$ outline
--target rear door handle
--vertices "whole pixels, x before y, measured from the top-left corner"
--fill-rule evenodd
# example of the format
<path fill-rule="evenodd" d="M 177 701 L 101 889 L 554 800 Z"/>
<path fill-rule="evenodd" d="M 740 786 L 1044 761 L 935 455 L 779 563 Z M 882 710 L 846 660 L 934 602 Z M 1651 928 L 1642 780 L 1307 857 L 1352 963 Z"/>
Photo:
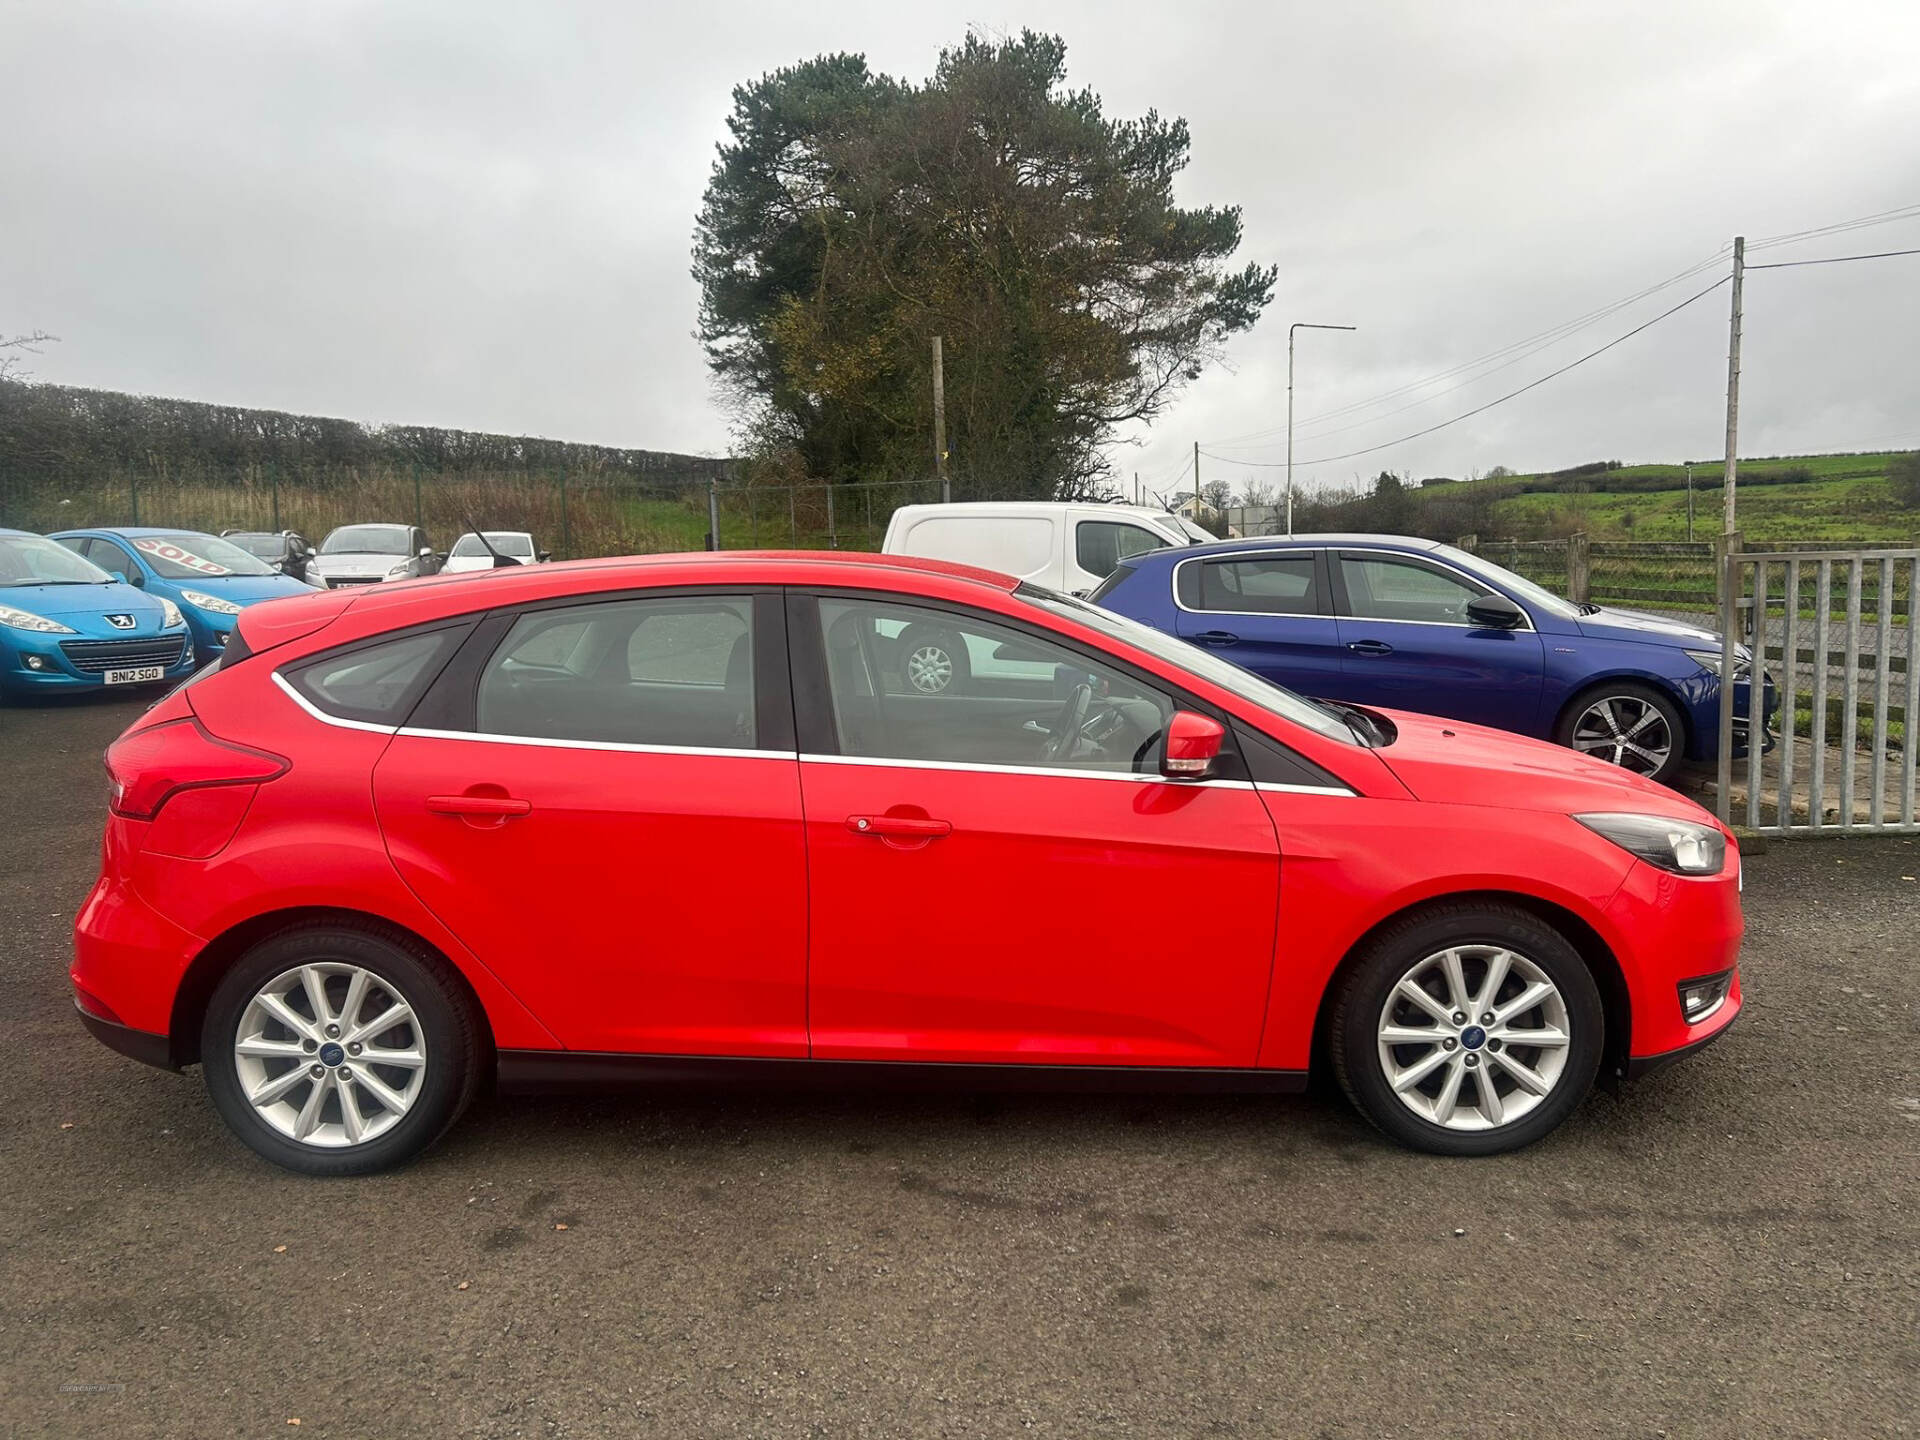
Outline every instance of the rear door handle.
<path fill-rule="evenodd" d="M 1229 646 L 1238 643 L 1239 639 L 1238 635 L 1232 632 L 1221 630 L 1210 630 L 1197 633 L 1193 638 L 1202 644 L 1214 646 Z"/>
<path fill-rule="evenodd" d="M 941 819 L 887 816 L 856 815 L 847 817 L 846 828 L 857 834 L 888 838 L 906 838 L 927 839 L 943 837 L 953 832 L 951 822 Z"/>
<path fill-rule="evenodd" d="M 1386 642 L 1375 640 L 1360 640 L 1348 643 L 1347 648 L 1359 654 L 1374 656 L 1384 656 L 1393 653 L 1393 647 Z"/>
<path fill-rule="evenodd" d="M 514 818 L 530 814 L 532 807 L 529 801 L 512 797 L 475 795 L 455 795 L 451 796 L 430 796 L 425 804 L 431 813 L 466 817 Z"/>

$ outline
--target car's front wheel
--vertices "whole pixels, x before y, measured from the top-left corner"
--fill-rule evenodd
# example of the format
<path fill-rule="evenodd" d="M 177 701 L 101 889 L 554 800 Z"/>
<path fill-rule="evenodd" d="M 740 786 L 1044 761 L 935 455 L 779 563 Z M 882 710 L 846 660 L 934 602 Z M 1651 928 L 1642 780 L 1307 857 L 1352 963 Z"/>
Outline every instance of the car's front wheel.
<path fill-rule="evenodd" d="M 1556 1128 L 1587 1094 L 1599 1066 L 1605 1027 L 1603 1003 L 1589 967 L 1566 938 L 1524 909 L 1496 904 L 1442 906 L 1390 926 L 1370 942 L 1346 975 L 1330 1025 L 1330 1053 L 1334 1071 L 1352 1101 L 1380 1130 L 1414 1148 L 1447 1155 L 1487 1155 L 1527 1146 Z"/>
<path fill-rule="evenodd" d="M 1618 681 L 1577 697 L 1561 716 L 1555 735 L 1556 742 L 1661 783 L 1670 783 L 1684 761 L 1685 729 L 1679 708 L 1670 698 L 1649 686 Z"/>
<path fill-rule="evenodd" d="M 203 1023 L 200 1052 L 211 1099 L 231 1128 L 255 1151 L 287 1168 L 314 1176 L 372 1173 L 411 1159 L 435 1140 L 465 1108 L 477 1084 L 482 1056 L 478 1025 L 464 991 L 440 960 L 373 931 L 330 926 L 285 930 L 250 949 L 216 986 Z"/>

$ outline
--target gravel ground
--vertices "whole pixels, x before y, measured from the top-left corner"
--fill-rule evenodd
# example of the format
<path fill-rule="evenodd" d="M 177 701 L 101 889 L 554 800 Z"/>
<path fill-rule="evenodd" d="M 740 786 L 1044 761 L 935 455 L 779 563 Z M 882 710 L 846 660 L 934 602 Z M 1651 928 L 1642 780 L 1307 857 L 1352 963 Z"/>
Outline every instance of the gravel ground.
<path fill-rule="evenodd" d="M 1455 1163 L 1392 1150 L 1331 1098 L 940 1098 L 670 1092 L 590 1101 L 484 1102 L 423 1162 L 389 1177 L 316 1183 L 276 1172 L 226 1135 L 195 1076 L 149 1071 L 93 1043 L 71 1016 L 64 977 L 70 919 L 94 872 L 103 786 L 97 755 L 137 705 L 115 701 L 0 714 L 0 1254 L 0 1435 L 322 1435 L 599 1435 L 1865 1436 L 1920 1433 L 1920 985 L 1920 845 L 1910 838 L 1786 844 L 1748 859 L 1748 1014 L 1724 1042 L 1615 1096 L 1596 1095 L 1555 1138 L 1515 1157 Z"/>

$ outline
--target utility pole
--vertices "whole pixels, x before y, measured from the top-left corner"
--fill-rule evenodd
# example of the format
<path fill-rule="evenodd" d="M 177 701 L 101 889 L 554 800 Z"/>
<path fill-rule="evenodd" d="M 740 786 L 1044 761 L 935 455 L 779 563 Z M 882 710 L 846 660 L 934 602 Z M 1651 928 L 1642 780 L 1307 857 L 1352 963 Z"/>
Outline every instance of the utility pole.
<path fill-rule="evenodd" d="M 1723 484 L 1723 534 L 1730 535 L 1736 532 L 1736 502 L 1738 406 L 1742 325 L 1742 298 L 1744 271 L 1744 236 L 1737 236 L 1734 241 L 1733 258 L 1729 356 Z"/>
<path fill-rule="evenodd" d="M 1295 332 L 1300 328 L 1311 328 L 1352 331 L 1358 327 L 1347 325 L 1328 325 L 1305 322 L 1296 322 L 1289 327 L 1289 352 L 1287 396 L 1286 489 L 1286 534 L 1291 537 L 1294 533 L 1293 516 L 1294 501 L 1293 470 L 1293 412 Z"/>
<path fill-rule="evenodd" d="M 1193 520 L 1195 524 L 1201 524 L 1201 499 L 1200 446 L 1198 440 L 1194 444 L 1194 485 L 1195 507 Z"/>
<path fill-rule="evenodd" d="M 947 449 L 945 435 L 943 361 L 942 337 L 935 334 L 932 339 L 933 402 L 934 406 L 934 441 L 937 473 L 940 483 L 942 504 L 951 502 L 950 483 L 947 464 Z"/>

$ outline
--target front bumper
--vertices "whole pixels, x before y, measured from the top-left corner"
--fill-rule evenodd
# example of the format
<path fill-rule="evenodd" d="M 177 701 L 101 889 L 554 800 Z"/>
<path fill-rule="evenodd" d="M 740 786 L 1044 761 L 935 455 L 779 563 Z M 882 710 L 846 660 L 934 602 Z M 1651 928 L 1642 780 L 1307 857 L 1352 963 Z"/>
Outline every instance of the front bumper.
<path fill-rule="evenodd" d="M 85 635 L 50 635 L 9 630 L 0 640 L 0 690 L 17 695 L 122 689 L 105 685 L 104 672 L 78 665 L 64 645 L 96 646 L 124 640 L 129 647 L 138 644 L 157 646 L 164 642 L 181 642 L 178 659 L 164 666 L 164 675 L 152 684 L 171 684 L 193 673 L 196 664 L 194 639 L 190 632 L 177 630 L 146 637 L 115 637 L 111 640 Z M 152 662 L 129 658 L 125 668 L 133 668 Z M 130 690 L 139 691 L 142 686 L 126 686 Z"/>
<path fill-rule="evenodd" d="M 1712 877 L 1683 877 L 1637 861 L 1605 911 L 1608 938 L 1626 984 L 1631 1026 L 1623 1062 L 1628 1075 L 1647 1071 L 1704 1045 L 1731 1025 L 1743 1008 L 1743 987 L 1737 964 L 1745 926 L 1741 911 L 1738 851 L 1730 844 L 1727 868 Z M 1682 984 L 1730 971 L 1728 994 L 1718 1007 L 1697 1022 L 1688 1022 L 1679 996 Z"/>

